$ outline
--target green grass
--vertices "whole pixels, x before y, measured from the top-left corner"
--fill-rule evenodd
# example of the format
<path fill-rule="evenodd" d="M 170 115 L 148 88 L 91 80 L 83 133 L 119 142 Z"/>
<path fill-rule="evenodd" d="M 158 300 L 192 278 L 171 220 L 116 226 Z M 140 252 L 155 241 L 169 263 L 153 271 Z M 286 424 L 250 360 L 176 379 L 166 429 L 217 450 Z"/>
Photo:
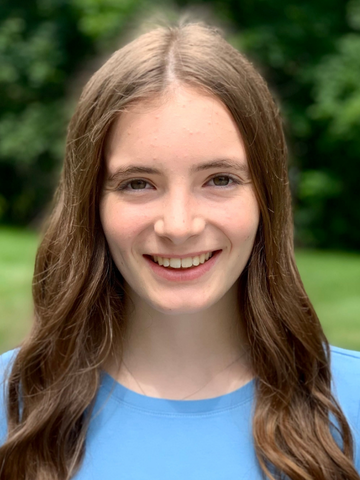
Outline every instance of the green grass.
<path fill-rule="evenodd" d="M 296 255 L 298 265 L 305 287 L 322 323 L 330 342 L 336 345 L 351 349 L 360 350 L 360 254 L 353 254 L 317 251 L 298 251 Z M 32 232 L 0 228 L 0 353 L 15 347 L 23 339 L 30 329 L 32 320 L 31 280 L 33 271 L 35 253 L 38 240 L 37 235 Z"/>
<path fill-rule="evenodd" d="M 314 306 L 325 331 L 330 342 L 336 345 L 360 351 L 360 254 L 317 251 L 298 251 L 296 255 L 298 267 L 306 290 Z"/>
<path fill-rule="evenodd" d="M 37 236 L 32 232 L 20 230 L 15 230 L 1 227 L 0 232 L 0 353 L 13 348 L 23 339 L 30 329 L 32 320 L 32 311 L 31 282 L 34 265 L 34 260 L 37 243 Z"/>

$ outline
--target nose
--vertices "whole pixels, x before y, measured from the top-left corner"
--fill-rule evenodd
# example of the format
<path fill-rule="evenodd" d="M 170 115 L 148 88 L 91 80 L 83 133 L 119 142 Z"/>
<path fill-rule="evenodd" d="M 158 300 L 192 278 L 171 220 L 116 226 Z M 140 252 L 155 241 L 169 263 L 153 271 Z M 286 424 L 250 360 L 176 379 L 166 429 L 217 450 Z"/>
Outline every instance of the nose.
<path fill-rule="evenodd" d="M 155 233 L 162 237 L 166 237 L 172 241 L 176 245 L 183 243 L 189 238 L 201 234 L 205 227 L 205 219 L 203 214 L 200 209 L 196 199 L 192 198 L 190 194 L 177 190 L 166 196 L 162 206 L 162 211 L 154 226 Z"/>

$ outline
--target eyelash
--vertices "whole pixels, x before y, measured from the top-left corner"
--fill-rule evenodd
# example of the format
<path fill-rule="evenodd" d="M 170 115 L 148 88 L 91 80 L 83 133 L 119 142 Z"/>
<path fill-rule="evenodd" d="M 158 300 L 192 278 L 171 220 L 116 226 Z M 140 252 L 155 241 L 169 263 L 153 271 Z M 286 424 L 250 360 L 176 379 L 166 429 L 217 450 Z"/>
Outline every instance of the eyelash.
<path fill-rule="evenodd" d="M 144 181 L 147 185 L 151 183 L 147 181 L 140 178 L 135 178 L 124 182 L 118 186 L 117 190 L 120 191 L 129 191 L 134 192 L 148 190 L 148 188 L 138 189 L 133 189 L 127 188 L 132 182 L 140 180 L 140 181 Z M 230 175 L 226 174 L 219 174 L 221 175 L 216 175 L 211 178 L 207 181 L 207 183 L 217 178 L 221 177 L 225 177 L 231 180 L 231 181 L 230 185 L 220 186 L 212 185 L 218 188 L 224 189 L 229 188 L 234 184 L 240 185 L 244 183 L 239 180 L 239 179 Z"/>

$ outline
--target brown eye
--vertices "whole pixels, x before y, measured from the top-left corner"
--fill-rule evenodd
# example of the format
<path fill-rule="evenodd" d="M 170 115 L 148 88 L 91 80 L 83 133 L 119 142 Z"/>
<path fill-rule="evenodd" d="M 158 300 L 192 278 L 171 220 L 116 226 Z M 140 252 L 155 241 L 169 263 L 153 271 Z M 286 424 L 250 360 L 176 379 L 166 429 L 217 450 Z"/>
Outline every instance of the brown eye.
<path fill-rule="evenodd" d="M 230 180 L 231 180 L 229 176 L 228 176 L 222 175 L 224 176 L 219 176 L 215 177 L 212 179 L 214 183 L 215 186 L 226 186 L 228 185 Z"/>
<path fill-rule="evenodd" d="M 133 190 L 144 189 L 146 186 L 147 182 L 143 180 L 139 179 L 138 180 L 134 180 L 130 182 L 129 183 L 129 184 Z"/>

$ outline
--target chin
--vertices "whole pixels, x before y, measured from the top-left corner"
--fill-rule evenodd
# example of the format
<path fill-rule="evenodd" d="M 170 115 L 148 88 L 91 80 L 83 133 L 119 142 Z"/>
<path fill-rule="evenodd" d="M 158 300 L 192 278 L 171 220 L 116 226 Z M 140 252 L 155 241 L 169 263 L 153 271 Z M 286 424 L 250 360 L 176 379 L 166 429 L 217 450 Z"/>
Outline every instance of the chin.
<path fill-rule="evenodd" d="M 208 300 L 203 299 L 203 301 L 199 302 L 194 301 L 190 302 L 188 298 L 182 300 L 177 296 L 176 300 L 170 300 L 165 304 L 163 299 L 158 302 L 151 301 L 147 303 L 156 311 L 165 315 L 171 315 L 194 314 L 199 313 L 208 309 L 216 302 Z"/>

